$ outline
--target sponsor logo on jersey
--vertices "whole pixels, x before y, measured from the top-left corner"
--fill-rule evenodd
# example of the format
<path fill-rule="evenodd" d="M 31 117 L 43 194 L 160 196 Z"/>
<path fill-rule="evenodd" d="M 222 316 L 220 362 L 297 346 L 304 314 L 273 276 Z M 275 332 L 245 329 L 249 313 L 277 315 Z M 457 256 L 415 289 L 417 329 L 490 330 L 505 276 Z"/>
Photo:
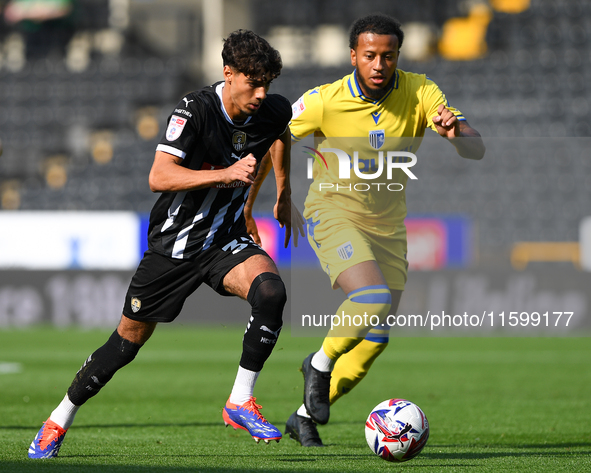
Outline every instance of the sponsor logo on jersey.
<path fill-rule="evenodd" d="M 141 302 L 138 298 L 134 297 L 131 300 L 131 308 L 134 313 L 137 313 L 141 308 Z"/>
<path fill-rule="evenodd" d="M 185 103 L 185 105 L 187 108 L 189 103 L 195 101 L 193 100 L 188 100 L 186 97 L 182 99 Z"/>
<path fill-rule="evenodd" d="M 351 241 L 349 241 L 337 248 L 337 252 L 339 256 L 342 260 L 348 260 L 353 256 L 354 250 Z"/>
<path fill-rule="evenodd" d="M 295 119 L 306 109 L 304 101 L 304 97 L 302 95 L 292 106 L 292 120 Z"/>
<path fill-rule="evenodd" d="M 212 187 L 219 189 L 231 189 L 248 186 L 248 184 L 242 181 L 237 180 L 227 184 L 221 183 Z M 224 169 L 228 166 L 219 165 L 215 165 L 208 163 L 204 162 L 200 170 L 217 170 Z"/>
<path fill-rule="evenodd" d="M 179 113 L 187 116 L 191 118 L 192 117 L 192 113 L 188 111 L 183 109 L 178 108 L 174 110 L 175 113 Z"/>
<path fill-rule="evenodd" d="M 235 131 L 233 134 L 232 139 L 232 143 L 234 148 L 238 151 L 242 150 L 244 147 L 246 143 L 246 134 L 243 132 L 239 131 Z"/>
<path fill-rule="evenodd" d="M 166 133 L 166 139 L 169 141 L 174 141 L 179 138 L 187 122 L 187 119 L 176 115 L 172 115 Z"/>
<path fill-rule="evenodd" d="M 375 149 L 380 149 L 383 145 L 385 141 L 385 130 L 383 129 L 381 130 L 374 130 L 369 132 L 369 141 L 371 146 Z"/>
<path fill-rule="evenodd" d="M 222 189 L 231 189 L 235 188 L 244 187 L 248 184 L 242 181 L 233 181 L 232 183 L 226 184 L 221 183 L 216 185 L 215 188 Z"/>

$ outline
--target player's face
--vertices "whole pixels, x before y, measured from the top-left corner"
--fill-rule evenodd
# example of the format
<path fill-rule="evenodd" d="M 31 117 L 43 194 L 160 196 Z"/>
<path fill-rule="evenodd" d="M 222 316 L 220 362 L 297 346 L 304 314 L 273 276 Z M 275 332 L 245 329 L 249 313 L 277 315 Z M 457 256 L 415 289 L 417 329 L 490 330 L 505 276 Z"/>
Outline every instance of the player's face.
<path fill-rule="evenodd" d="M 262 76 L 257 78 L 249 77 L 233 69 L 228 66 L 224 66 L 225 85 L 222 95 L 225 107 L 227 112 L 232 119 L 240 120 L 244 120 L 249 116 L 254 115 L 259 109 L 268 92 L 271 81 Z M 266 77 L 270 76 L 267 73 Z"/>
<path fill-rule="evenodd" d="M 371 33 L 363 33 L 359 35 L 357 45 L 355 49 L 351 49 L 351 63 L 357 70 L 357 77 L 364 94 L 368 97 L 375 99 L 381 98 L 386 92 L 391 82 L 395 72 L 399 55 L 399 47 L 397 35 L 379 35 Z"/>

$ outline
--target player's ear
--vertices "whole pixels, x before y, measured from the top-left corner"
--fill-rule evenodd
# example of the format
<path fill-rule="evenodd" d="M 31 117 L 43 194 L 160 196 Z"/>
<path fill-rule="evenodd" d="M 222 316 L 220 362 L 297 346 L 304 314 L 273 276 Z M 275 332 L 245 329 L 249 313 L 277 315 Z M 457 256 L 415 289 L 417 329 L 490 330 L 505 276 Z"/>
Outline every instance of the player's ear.
<path fill-rule="evenodd" d="M 225 65 L 223 69 L 224 80 L 228 83 L 231 83 L 234 73 L 231 67 L 227 65 Z"/>
<path fill-rule="evenodd" d="M 350 50 L 351 63 L 353 67 L 356 67 L 356 51 L 353 49 Z"/>

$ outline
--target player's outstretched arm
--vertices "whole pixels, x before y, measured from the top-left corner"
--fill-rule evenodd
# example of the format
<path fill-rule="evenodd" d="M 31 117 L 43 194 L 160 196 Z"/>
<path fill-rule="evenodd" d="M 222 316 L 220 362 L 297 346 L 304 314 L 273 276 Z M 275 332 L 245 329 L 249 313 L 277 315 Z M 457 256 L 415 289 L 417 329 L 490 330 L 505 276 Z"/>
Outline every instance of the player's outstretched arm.
<path fill-rule="evenodd" d="M 241 181 L 247 185 L 253 185 L 256 163 L 256 159 L 250 154 L 227 168 L 216 170 L 192 170 L 181 166 L 183 159 L 162 151 L 156 151 L 154 161 L 149 176 L 150 189 L 154 192 L 177 192 L 197 190 L 224 184 L 230 184 L 237 181 Z"/>
<path fill-rule="evenodd" d="M 286 130 L 272 146 L 270 152 L 275 174 L 277 193 L 277 200 L 274 210 L 274 215 L 283 229 L 284 226 L 286 231 L 284 245 L 287 249 L 291 237 L 292 229 L 295 225 L 296 230 L 293 235 L 294 239 L 294 246 L 298 245 L 298 235 L 305 236 L 303 224 L 303 219 L 299 212 L 293 205 L 291 199 L 290 174 L 291 133 L 288 126 Z M 292 220 L 292 211 L 295 218 L 295 221 Z"/>
<path fill-rule="evenodd" d="M 479 132 L 470 126 L 466 120 L 458 120 L 456 116 L 442 104 L 438 108 L 438 114 L 432 119 L 437 131 L 442 137 L 447 138 L 456 149 L 459 155 L 465 158 L 470 159 L 478 160 L 482 159 L 485 153 L 485 147 Z"/>

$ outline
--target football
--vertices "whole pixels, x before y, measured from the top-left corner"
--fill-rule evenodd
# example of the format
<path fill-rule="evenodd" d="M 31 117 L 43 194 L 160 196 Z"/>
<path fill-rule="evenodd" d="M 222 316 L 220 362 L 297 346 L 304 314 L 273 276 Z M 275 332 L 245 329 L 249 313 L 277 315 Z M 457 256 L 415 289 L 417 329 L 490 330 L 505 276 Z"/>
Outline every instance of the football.
<path fill-rule="evenodd" d="M 400 399 L 390 399 L 382 402 L 373 409 L 366 421 L 365 432 L 367 442 L 371 450 L 382 459 L 392 462 L 405 462 L 417 456 L 422 450 L 427 442 L 429 435 L 429 424 L 426 416 L 418 406 L 408 400 Z"/>

